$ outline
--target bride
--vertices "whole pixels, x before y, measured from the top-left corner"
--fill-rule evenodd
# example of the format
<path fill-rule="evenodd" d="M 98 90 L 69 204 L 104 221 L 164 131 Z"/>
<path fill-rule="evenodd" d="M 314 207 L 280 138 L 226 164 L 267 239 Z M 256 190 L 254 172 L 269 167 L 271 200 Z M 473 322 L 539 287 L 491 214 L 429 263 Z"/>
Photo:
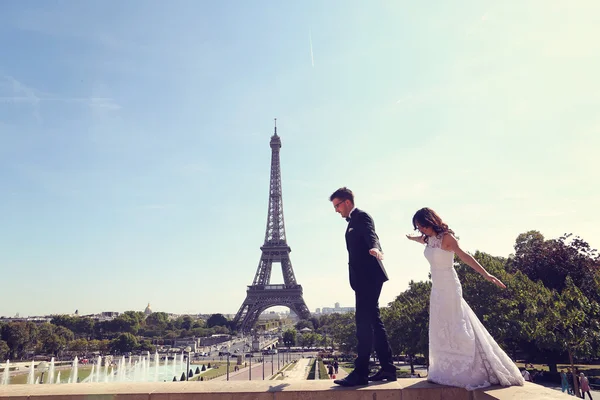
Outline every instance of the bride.
<path fill-rule="evenodd" d="M 424 254 L 430 264 L 432 284 L 430 303 L 429 338 L 429 365 L 428 380 L 435 383 L 466 388 L 470 390 L 487 387 L 493 384 L 499 384 L 504 386 L 523 385 L 524 380 L 518 368 L 494 340 L 462 297 L 462 288 L 456 272 L 453 267 L 454 254 L 490 282 L 501 288 L 506 287 L 499 279 L 489 273 L 471 256 L 461 249 L 452 231 L 432 209 L 422 207 L 413 217 L 413 226 L 422 234 L 418 236 L 407 235 L 408 239 L 426 245 Z"/>

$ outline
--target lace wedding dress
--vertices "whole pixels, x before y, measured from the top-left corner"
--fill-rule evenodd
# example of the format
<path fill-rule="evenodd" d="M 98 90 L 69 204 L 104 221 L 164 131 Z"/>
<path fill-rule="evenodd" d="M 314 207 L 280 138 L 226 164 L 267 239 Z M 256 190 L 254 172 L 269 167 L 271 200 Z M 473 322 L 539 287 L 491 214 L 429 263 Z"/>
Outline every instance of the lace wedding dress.
<path fill-rule="evenodd" d="M 428 381 L 440 384 L 461 387 L 471 390 L 498 384 L 505 386 L 523 385 L 524 379 L 515 364 L 494 340 L 462 297 L 462 288 L 456 272 L 453 267 L 454 253 L 441 248 L 442 236 L 430 237 L 424 253 L 431 266 L 432 286 L 430 304 L 429 339 L 429 362 Z"/>

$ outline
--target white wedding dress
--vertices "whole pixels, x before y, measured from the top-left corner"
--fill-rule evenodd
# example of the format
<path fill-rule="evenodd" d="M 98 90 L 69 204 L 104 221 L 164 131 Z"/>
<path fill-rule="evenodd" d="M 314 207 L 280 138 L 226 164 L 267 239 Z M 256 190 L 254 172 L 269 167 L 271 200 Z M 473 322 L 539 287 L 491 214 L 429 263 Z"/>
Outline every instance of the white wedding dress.
<path fill-rule="evenodd" d="M 482 388 L 492 385 L 499 384 L 504 386 L 523 385 L 524 379 L 515 364 L 494 340 L 462 297 L 462 288 L 456 272 L 453 267 L 454 253 L 441 248 L 441 236 L 429 238 L 424 253 L 431 267 L 432 288 L 430 302 L 429 341 L 429 362 L 428 381 L 440 384 L 465 388 L 471 390 Z"/>

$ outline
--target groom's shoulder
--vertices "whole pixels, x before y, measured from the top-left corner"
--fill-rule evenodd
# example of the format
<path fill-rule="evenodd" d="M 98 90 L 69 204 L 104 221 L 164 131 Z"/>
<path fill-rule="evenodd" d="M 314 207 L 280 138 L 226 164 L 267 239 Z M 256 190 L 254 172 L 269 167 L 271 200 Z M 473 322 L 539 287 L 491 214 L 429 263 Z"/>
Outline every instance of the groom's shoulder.
<path fill-rule="evenodd" d="M 361 218 L 361 219 L 364 218 L 372 219 L 370 215 L 366 211 L 356 208 L 352 216 L 354 217 L 356 213 L 356 217 Z"/>

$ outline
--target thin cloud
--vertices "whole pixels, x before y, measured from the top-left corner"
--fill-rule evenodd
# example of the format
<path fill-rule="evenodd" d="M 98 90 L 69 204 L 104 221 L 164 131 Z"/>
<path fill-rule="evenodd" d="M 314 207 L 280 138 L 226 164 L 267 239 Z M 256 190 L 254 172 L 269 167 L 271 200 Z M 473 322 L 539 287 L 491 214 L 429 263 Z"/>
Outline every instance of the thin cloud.
<path fill-rule="evenodd" d="M 39 108 L 40 98 L 34 89 L 22 83 L 11 76 L 5 75 L 1 77 L 4 82 L 0 82 L 0 88 L 3 86 L 13 93 L 9 96 L 4 96 L 0 97 L 0 102 L 21 103 L 26 103 L 32 106 L 34 116 L 36 120 L 41 121 L 41 117 L 39 113 Z"/>
<path fill-rule="evenodd" d="M 113 111 L 121 109 L 121 106 L 114 101 L 114 99 L 106 97 L 73 97 L 57 96 L 49 94 L 43 94 L 38 90 L 23 83 L 11 76 L 4 75 L 0 80 L 0 103 L 9 104 L 23 103 L 31 105 L 34 114 L 38 120 L 42 120 L 39 113 L 39 108 L 42 103 L 47 102 L 70 103 L 88 105 L 93 111 Z M 2 89 L 11 93 L 2 95 Z"/>

